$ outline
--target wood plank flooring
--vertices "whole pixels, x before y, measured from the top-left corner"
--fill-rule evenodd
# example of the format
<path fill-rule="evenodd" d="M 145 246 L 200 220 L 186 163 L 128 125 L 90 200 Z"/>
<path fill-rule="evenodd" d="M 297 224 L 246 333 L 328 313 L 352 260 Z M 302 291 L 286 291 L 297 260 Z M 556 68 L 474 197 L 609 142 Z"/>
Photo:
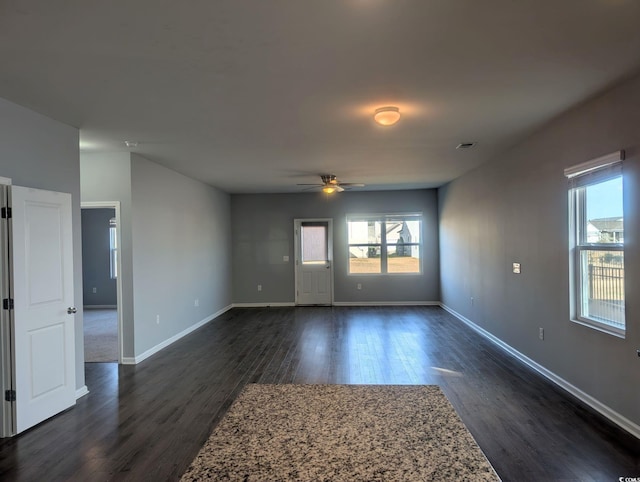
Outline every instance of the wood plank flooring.
<path fill-rule="evenodd" d="M 96 363 L 86 364 L 86 379 L 90 392 L 71 409 L 14 438 L 0 440 L 0 480 L 41 481 L 178 480 L 245 383 L 432 384 L 439 384 L 504 481 L 583 480 L 617 480 L 621 477 L 640 477 L 640 441 L 619 429 L 588 408 L 482 338 L 439 307 L 310 307 L 292 308 L 234 309 L 136 366 Z"/>

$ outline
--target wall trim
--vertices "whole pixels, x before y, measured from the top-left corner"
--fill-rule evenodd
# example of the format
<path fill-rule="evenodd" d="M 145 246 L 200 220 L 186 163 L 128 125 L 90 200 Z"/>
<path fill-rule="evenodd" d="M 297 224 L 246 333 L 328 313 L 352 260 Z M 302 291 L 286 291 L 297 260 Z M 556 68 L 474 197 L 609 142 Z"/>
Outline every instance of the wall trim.
<path fill-rule="evenodd" d="M 334 301 L 332 305 L 316 305 L 319 306 L 441 306 L 441 302 L 437 301 Z M 260 302 L 256 303 L 233 303 L 232 308 L 247 308 L 270 307 L 292 307 L 299 306 L 292 302 Z M 316 306 L 314 305 L 298 305 L 302 307 L 311 306 Z"/>
<path fill-rule="evenodd" d="M 83 308 L 84 310 L 111 309 L 117 309 L 117 305 L 84 305 Z"/>
<path fill-rule="evenodd" d="M 267 307 L 291 307 L 296 306 L 294 302 L 262 302 L 258 303 L 233 303 L 231 308 L 246 308 Z"/>
<path fill-rule="evenodd" d="M 88 387 L 85 385 L 78 389 L 76 389 L 76 393 L 75 395 L 77 400 L 82 397 L 88 394 L 89 392 Z"/>
<path fill-rule="evenodd" d="M 122 357 L 122 364 L 128 365 L 137 364 L 148 358 L 158 352 L 211 321 L 223 314 L 232 308 L 233 304 L 230 304 L 213 314 L 207 317 L 182 331 L 140 354 L 134 357 Z"/>
<path fill-rule="evenodd" d="M 506 343 L 483 328 L 441 302 L 440 306 L 479 334 L 536 371 L 537 372 L 561 388 L 565 390 L 632 435 L 640 439 L 640 426 L 617 412 L 611 408 L 585 392 L 573 385 L 556 374 L 528 357 Z"/>
<path fill-rule="evenodd" d="M 441 306 L 441 303 L 438 301 L 334 301 L 333 305 L 336 306 Z"/>

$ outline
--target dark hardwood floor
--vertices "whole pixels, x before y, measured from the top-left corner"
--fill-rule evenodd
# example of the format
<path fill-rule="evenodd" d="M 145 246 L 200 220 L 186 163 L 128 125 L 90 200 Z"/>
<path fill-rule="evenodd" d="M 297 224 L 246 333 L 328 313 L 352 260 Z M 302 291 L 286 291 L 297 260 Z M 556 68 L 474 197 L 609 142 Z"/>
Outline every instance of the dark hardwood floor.
<path fill-rule="evenodd" d="M 439 384 L 502 479 L 506 481 L 583 480 L 616 481 L 621 477 L 640 477 L 640 441 L 608 422 L 586 406 L 488 342 L 438 307 L 296 308 L 235 309 L 136 366 L 94 363 L 86 365 L 86 379 L 90 392 L 71 409 L 14 438 L 0 440 L 0 479 L 33 481 L 178 480 L 245 383 Z"/>

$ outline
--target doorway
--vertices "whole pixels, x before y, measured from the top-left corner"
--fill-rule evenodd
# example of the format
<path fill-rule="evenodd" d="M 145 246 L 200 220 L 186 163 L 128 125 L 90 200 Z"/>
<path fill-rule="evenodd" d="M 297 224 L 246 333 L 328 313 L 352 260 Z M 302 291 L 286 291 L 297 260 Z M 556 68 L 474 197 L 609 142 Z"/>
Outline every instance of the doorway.
<path fill-rule="evenodd" d="M 120 256 L 120 207 L 118 202 L 82 202 L 81 206 L 82 210 L 82 236 L 84 345 L 85 362 L 122 363 L 122 336 Z"/>
<path fill-rule="evenodd" d="M 294 223 L 295 235 L 295 265 L 296 305 L 331 305 L 333 301 L 333 242 L 332 219 L 295 219 Z"/>

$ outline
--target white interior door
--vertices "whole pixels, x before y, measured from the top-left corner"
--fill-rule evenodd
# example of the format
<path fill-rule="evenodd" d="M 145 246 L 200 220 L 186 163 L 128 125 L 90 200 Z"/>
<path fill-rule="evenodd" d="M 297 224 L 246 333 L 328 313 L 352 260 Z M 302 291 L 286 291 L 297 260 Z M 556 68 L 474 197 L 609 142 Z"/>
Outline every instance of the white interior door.
<path fill-rule="evenodd" d="M 16 433 L 19 433 L 75 404 L 75 340 L 74 321 L 72 225 L 71 194 L 66 194 L 14 186 L 11 191 L 12 220 L 11 224 L 12 254 L 14 338 L 15 408 Z"/>
<path fill-rule="evenodd" d="M 296 305 L 331 305 L 333 300 L 332 289 L 333 274 L 332 259 L 332 219 L 322 220 L 295 220 L 296 248 Z"/>

